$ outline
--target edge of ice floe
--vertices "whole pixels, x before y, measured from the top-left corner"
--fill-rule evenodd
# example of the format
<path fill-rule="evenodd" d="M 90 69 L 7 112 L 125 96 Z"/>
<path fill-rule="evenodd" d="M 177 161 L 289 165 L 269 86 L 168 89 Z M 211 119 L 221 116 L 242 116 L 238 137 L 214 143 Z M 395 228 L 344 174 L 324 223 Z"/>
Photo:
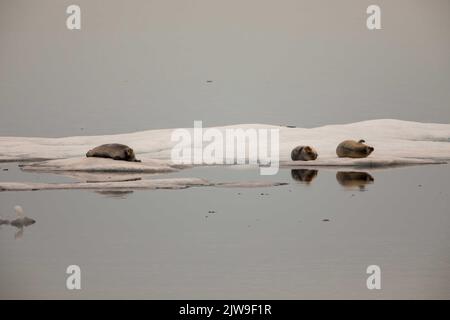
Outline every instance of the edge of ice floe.
<path fill-rule="evenodd" d="M 122 181 L 81 182 L 69 183 L 45 183 L 23 182 L 0 182 L 0 191 L 28 191 L 51 190 L 101 190 L 105 191 L 120 190 L 150 190 L 163 189 L 172 190 L 185 189 L 191 187 L 217 187 L 240 188 L 261 188 L 287 185 L 289 183 L 275 182 L 252 181 L 217 183 L 212 183 L 207 180 L 199 178 L 169 178 L 165 179 L 132 180 Z"/>
<path fill-rule="evenodd" d="M 325 166 L 384 167 L 444 163 L 450 159 L 450 124 L 423 123 L 389 119 L 363 121 L 349 124 L 335 124 L 312 128 L 291 128 L 261 124 L 243 124 L 218 127 L 213 127 L 219 130 L 230 128 L 280 128 L 280 160 L 282 166 Z M 170 138 L 173 129 L 159 129 L 131 133 L 96 136 L 81 136 L 57 138 L 0 137 L 0 162 L 26 162 L 23 166 L 24 170 L 59 171 L 69 171 L 138 172 L 143 173 L 168 172 L 187 167 L 170 164 L 170 152 L 175 143 Z M 81 159 L 90 148 L 105 143 L 122 143 L 131 146 L 142 163 L 132 163 L 123 161 L 92 163 Z M 361 139 L 365 139 L 367 143 L 375 147 L 375 151 L 368 159 L 338 159 L 334 151 L 338 143 L 345 139 Z M 319 160 L 309 161 L 305 164 L 289 161 L 291 149 L 298 145 L 311 145 L 319 152 Z M 35 164 L 30 164 L 29 160 L 34 160 Z"/>
<path fill-rule="evenodd" d="M 355 159 L 344 158 L 328 159 L 324 160 L 318 159 L 314 161 L 280 161 L 280 167 L 345 167 L 362 168 L 385 168 L 405 166 L 440 164 L 447 164 L 447 161 L 431 159 L 405 158 L 370 158 Z"/>
<path fill-rule="evenodd" d="M 99 172 L 138 173 L 167 173 L 176 171 L 184 166 L 173 165 L 166 161 L 160 160 L 148 160 L 141 162 L 132 162 L 115 160 L 103 158 L 83 157 L 85 158 L 77 158 L 59 159 L 28 163 L 20 165 L 21 169 L 25 171 L 35 171 L 50 172 L 63 171 L 68 172 L 72 171 L 79 172 Z"/>

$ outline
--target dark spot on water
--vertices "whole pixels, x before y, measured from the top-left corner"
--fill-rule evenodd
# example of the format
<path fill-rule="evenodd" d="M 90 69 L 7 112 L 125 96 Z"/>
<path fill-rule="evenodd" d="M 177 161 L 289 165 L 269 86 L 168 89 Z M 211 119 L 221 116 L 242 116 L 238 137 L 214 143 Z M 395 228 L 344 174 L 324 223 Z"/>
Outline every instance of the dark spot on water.
<path fill-rule="evenodd" d="M 329 222 L 331 220 L 327 219 L 322 219 L 323 222 Z"/>
<path fill-rule="evenodd" d="M 1 170 L 5 171 L 8 171 L 10 169 L 5 168 Z"/>
<path fill-rule="evenodd" d="M 213 210 L 211 210 L 207 212 L 211 214 L 212 213 L 217 213 Z"/>
<path fill-rule="evenodd" d="M 421 183 L 420 185 L 419 183 L 418 187 L 422 187 Z"/>

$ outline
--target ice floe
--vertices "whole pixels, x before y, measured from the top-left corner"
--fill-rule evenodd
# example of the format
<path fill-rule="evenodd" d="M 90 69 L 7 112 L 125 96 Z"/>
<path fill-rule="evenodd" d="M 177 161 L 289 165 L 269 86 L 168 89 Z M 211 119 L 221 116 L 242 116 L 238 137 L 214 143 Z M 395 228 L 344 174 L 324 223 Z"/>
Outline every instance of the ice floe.
<path fill-rule="evenodd" d="M 129 189 L 133 190 L 138 189 L 182 189 L 195 186 L 209 186 L 212 184 L 206 180 L 198 178 L 168 178 L 166 179 L 152 179 L 128 181 L 114 181 L 90 183 L 86 182 L 68 183 L 44 183 L 22 182 L 0 182 L 0 191 L 26 191 L 49 190 L 84 189 L 89 190 L 120 190 Z"/>
<path fill-rule="evenodd" d="M 167 161 L 151 159 L 148 159 L 144 162 L 133 162 L 114 160 L 106 158 L 83 157 L 79 158 L 60 159 L 29 163 L 21 165 L 22 170 L 29 171 L 44 171 L 49 172 L 54 171 L 99 172 L 112 172 L 141 173 L 165 173 L 177 171 L 179 166 L 172 165 Z"/>
<path fill-rule="evenodd" d="M 46 183 L 24 182 L 0 182 L 0 191 L 27 191 L 50 190 L 98 190 L 108 194 L 118 191 L 123 192 L 129 190 L 147 189 L 151 190 L 160 189 L 170 189 L 174 190 L 192 187 L 218 187 L 241 188 L 260 188 L 286 185 L 287 183 L 264 181 L 245 181 L 237 182 L 213 183 L 201 178 L 167 178 L 163 179 L 148 179 L 121 181 L 76 182 L 74 183 Z"/>
<path fill-rule="evenodd" d="M 315 163 L 319 165 L 342 166 L 356 165 L 385 166 L 411 164 L 425 164 L 450 160 L 450 124 L 442 124 L 422 123 L 387 119 L 366 121 L 348 124 L 330 125 L 314 128 L 292 128 L 259 124 L 250 124 L 216 127 L 220 132 L 230 128 L 253 129 L 263 128 L 270 129 L 278 128 L 280 132 L 280 161 L 286 165 L 290 165 L 290 152 L 296 145 L 312 145 L 318 152 L 319 156 Z M 95 136 L 82 136 L 54 138 L 0 137 L 0 161 L 20 161 L 50 159 L 76 159 L 45 163 L 40 166 L 49 170 L 72 167 L 88 171 L 115 170 L 149 172 L 162 169 L 169 171 L 177 167 L 170 164 L 171 150 L 176 143 L 170 140 L 173 129 L 162 129 L 123 134 Z M 90 148 L 107 143 L 121 143 L 132 147 L 143 163 L 131 163 L 119 161 L 116 165 L 109 162 L 96 163 L 80 160 Z M 342 141 L 348 139 L 365 139 L 368 144 L 375 147 L 374 153 L 364 161 L 357 159 L 337 159 L 335 152 L 336 146 Z M 162 161 L 155 163 L 155 158 Z M 26 169 L 33 169 L 29 165 Z"/>

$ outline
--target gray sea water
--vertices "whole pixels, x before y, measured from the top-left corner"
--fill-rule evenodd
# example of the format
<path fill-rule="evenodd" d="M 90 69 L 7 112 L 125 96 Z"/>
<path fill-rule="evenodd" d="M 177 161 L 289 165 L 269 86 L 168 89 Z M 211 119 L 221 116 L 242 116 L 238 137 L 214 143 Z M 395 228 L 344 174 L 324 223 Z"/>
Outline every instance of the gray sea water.
<path fill-rule="evenodd" d="M 289 185 L 266 188 L 234 188 L 196 187 L 180 190 L 150 190 L 119 193 L 69 190 L 63 191 L 0 192 L 1 212 L 3 218 L 14 216 L 13 207 L 21 204 L 27 216 L 36 220 L 35 224 L 24 228 L 22 236 L 15 237 L 18 229 L 6 225 L 0 226 L 0 298 L 81 298 L 226 299 L 369 298 L 450 298 L 450 172 L 447 165 L 432 165 L 368 171 L 356 173 L 324 169 L 317 172 L 295 171 L 283 168 L 277 176 L 262 177 L 256 169 L 209 167 L 189 169 L 166 176 L 203 177 L 215 182 L 224 181 L 267 180 L 285 182 Z M 60 175 L 23 173 L 13 164 L 2 163 L 1 181 L 68 181 Z M 81 267 L 81 290 L 67 290 L 66 285 L 66 267 L 74 264 Z M 378 265 L 381 269 L 381 290 L 367 290 L 368 265 Z"/>

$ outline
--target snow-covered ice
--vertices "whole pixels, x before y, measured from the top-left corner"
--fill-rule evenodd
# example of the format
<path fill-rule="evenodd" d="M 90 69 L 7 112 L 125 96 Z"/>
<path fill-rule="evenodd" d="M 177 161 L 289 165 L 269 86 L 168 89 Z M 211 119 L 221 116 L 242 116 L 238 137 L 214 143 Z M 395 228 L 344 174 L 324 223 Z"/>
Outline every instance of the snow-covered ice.
<path fill-rule="evenodd" d="M 335 152 L 336 146 L 342 141 L 348 139 L 364 139 L 370 145 L 375 147 L 375 151 L 369 158 L 372 164 L 389 164 L 391 160 L 399 164 L 417 164 L 419 160 L 427 160 L 427 163 L 435 161 L 445 161 L 450 159 L 450 124 L 421 123 L 388 119 L 373 120 L 341 125 L 330 125 L 314 128 L 291 128 L 259 124 L 248 124 L 219 127 L 215 128 L 221 131 L 230 128 L 239 128 L 246 129 L 253 128 L 280 129 L 280 161 L 286 163 L 290 160 L 290 152 L 296 145 L 311 145 L 319 152 L 318 164 L 342 165 L 359 164 L 361 160 L 343 159 L 337 159 Z M 170 163 L 171 150 L 176 143 L 170 140 L 173 129 L 163 129 L 161 130 L 151 130 L 125 134 L 94 136 L 80 136 L 57 138 L 0 137 L 0 161 L 21 161 L 37 159 L 56 159 L 79 158 L 85 157 L 87 151 L 96 146 L 108 143 L 119 143 L 128 145 L 133 148 L 138 158 L 142 160 L 142 168 L 153 159 L 158 159 L 163 161 L 153 165 L 173 167 Z M 138 168 L 134 163 L 125 163 L 112 165 L 116 168 L 121 165 L 123 169 Z M 71 160 L 73 166 L 86 165 L 86 161 L 78 164 L 75 160 Z M 65 166 L 65 163 L 54 163 L 56 167 Z M 95 168 L 99 169 L 96 163 Z"/>

